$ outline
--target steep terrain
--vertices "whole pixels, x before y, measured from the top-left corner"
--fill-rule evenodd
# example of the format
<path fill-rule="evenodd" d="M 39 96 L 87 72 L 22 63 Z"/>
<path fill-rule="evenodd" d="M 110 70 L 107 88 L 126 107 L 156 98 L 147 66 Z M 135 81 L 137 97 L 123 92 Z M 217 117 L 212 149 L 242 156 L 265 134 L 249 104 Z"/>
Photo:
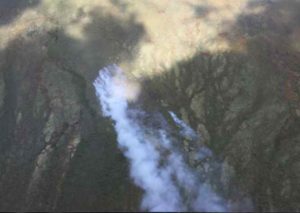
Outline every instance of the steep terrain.
<path fill-rule="evenodd" d="M 254 15 L 241 15 L 228 31 L 222 33 L 230 42 L 232 46 L 239 45 L 236 49 L 215 54 L 200 52 L 191 58 L 178 63 L 166 73 L 145 81 L 145 90 L 157 100 L 164 104 L 169 109 L 181 113 L 182 117 L 203 135 L 203 142 L 214 150 L 223 160 L 223 173 L 221 179 L 225 185 L 225 194 L 234 199 L 230 185 L 238 184 L 243 192 L 251 195 L 257 209 L 261 211 L 299 211 L 299 153 L 300 98 L 299 94 L 300 60 L 299 48 L 292 38 L 300 26 L 294 22 L 299 16 L 297 9 L 300 3 L 291 1 L 266 4 L 260 2 L 249 4 L 249 7 L 265 6 L 263 14 Z M 275 17 L 280 13 L 284 15 L 280 19 Z M 193 162 L 196 167 L 199 162 Z"/>
<path fill-rule="evenodd" d="M 229 200 L 251 199 L 255 210 L 268 211 L 300 211 L 300 131 L 300 55 L 299 36 L 300 2 L 296 0 L 286 1 L 242 1 L 226 2 L 214 0 L 201 2 L 192 0 L 180 1 L 103 1 L 90 0 L 58 1 L 3 0 L 0 4 L 0 211 L 49 211 L 53 210 L 70 211 L 125 210 L 134 211 L 139 209 L 142 191 L 135 186 L 129 177 L 128 163 L 116 144 L 116 136 L 111 120 L 102 116 L 92 83 L 96 77 L 100 68 L 112 63 L 118 63 L 129 76 L 138 82 L 141 90 L 141 104 L 146 108 L 154 108 L 164 112 L 170 110 L 175 112 L 203 137 L 197 145 L 184 141 L 183 146 L 192 167 L 200 173 L 202 162 L 193 159 L 195 147 L 205 145 L 211 148 L 221 163 L 216 180 L 218 191 Z M 247 206 L 237 206 L 240 211 Z"/>

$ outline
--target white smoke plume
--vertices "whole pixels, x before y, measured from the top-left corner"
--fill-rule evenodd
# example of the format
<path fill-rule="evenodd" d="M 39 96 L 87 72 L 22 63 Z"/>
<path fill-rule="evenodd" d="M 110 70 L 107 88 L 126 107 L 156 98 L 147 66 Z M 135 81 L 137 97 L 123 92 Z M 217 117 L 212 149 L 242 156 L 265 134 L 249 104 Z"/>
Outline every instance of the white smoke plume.
<path fill-rule="evenodd" d="M 128 98 L 126 94 L 127 88 L 129 83 L 122 71 L 117 65 L 112 65 L 99 70 L 99 75 L 94 82 L 97 96 L 99 98 L 104 116 L 110 117 L 114 121 L 114 125 L 117 135 L 117 140 L 120 148 L 124 151 L 124 155 L 128 158 L 130 165 L 130 170 L 131 176 L 135 184 L 144 190 L 144 194 L 141 206 L 142 210 L 155 211 L 227 211 L 225 203 L 211 188 L 208 184 L 202 183 L 190 169 L 185 162 L 182 155 L 174 148 L 173 143 L 175 139 L 171 137 L 165 125 L 165 121 L 162 115 L 150 115 L 151 124 L 147 124 L 142 120 L 146 118 L 147 113 L 141 109 L 135 109 L 129 107 Z M 182 121 L 172 112 L 170 112 L 172 117 L 183 133 L 195 138 L 196 134 L 191 128 Z"/>

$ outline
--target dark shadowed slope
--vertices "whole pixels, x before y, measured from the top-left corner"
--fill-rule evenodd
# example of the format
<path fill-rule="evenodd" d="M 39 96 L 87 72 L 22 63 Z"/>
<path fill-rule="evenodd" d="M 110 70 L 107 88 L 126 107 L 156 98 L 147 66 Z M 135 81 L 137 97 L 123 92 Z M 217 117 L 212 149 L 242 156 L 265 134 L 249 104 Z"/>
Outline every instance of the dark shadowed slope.
<path fill-rule="evenodd" d="M 28 8 L 34 7 L 38 5 L 40 2 L 40 0 L 1 0 L 0 3 L 0 26 L 2 25 L 6 25 L 15 20 L 18 16 L 22 14 L 22 11 L 27 9 Z"/>
<path fill-rule="evenodd" d="M 90 17 L 92 22 L 84 27 L 85 41 L 79 41 L 69 37 L 59 25 L 53 28 L 41 27 L 29 34 L 23 34 L 8 44 L 1 52 L 1 67 L 0 79 L 1 85 L 0 126 L 1 147 L 0 168 L 0 211 L 21 211 L 82 210 L 88 211 L 103 210 L 130 210 L 138 205 L 138 196 L 127 197 L 127 192 L 135 193 L 136 189 L 129 181 L 126 162 L 114 143 L 116 134 L 112 131 L 110 122 L 101 117 L 101 113 L 91 83 L 97 73 L 99 68 L 113 61 L 130 60 L 134 55 L 133 50 L 129 54 L 125 46 L 135 47 L 144 33 L 143 25 L 136 23 L 134 16 L 126 20 L 121 20 L 115 17 L 102 14 L 99 10 L 88 14 L 83 14 L 82 17 Z M 76 156 L 72 162 L 76 151 Z"/>

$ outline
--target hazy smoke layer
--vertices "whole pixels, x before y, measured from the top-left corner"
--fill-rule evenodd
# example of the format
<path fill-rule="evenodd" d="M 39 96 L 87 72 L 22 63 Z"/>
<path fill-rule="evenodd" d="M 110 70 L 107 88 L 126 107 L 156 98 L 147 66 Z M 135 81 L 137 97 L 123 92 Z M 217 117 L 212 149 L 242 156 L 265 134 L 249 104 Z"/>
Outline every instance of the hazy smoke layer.
<path fill-rule="evenodd" d="M 119 146 L 124 152 L 130 163 L 131 175 L 135 184 L 142 188 L 145 192 L 141 206 L 142 210 L 157 211 L 227 211 L 223 200 L 212 191 L 209 185 L 201 182 L 185 163 L 181 154 L 174 148 L 173 143 L 175 139 L 170 136 L 167 129 L 165 120 L 162 115 L 157 113 L 150 115 L 141 109 L 134 109 L 128 106 L 128 99 L 126 93 L 130 84 L 122 73 L 121 69 L 115 65 L 111 65 L 99 71 L 99 75 L 94 82 L 96 93 L 101 103 L 103 115 L 109 117 L 114 121 L 115 129 L 117 133 L 117 138 Z M 175 122 L 181 130 L 183 134 L 187 135 L 191 138 L 197 137 L 196 133 L 187 125 L 176 116 L 173 112 L 169 112 Z"/>

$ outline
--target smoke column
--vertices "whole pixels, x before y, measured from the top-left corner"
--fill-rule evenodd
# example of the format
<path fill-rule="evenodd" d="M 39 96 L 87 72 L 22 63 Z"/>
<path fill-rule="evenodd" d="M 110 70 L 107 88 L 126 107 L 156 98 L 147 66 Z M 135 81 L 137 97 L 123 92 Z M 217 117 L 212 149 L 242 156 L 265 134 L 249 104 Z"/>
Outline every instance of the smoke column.
<path fill-rule="evenodd" d="M 94 86 L 96 90 L 96 94 L 101 104 L 103 115 L 111 118 L 114 122 L 114 127 L 117 134 L 117 140 L 120 148 L 129 161 L 130 165 L 130 174 L 135 184 L 144 190 L 144 194 L 141 206 L 142 210 L 155 211 L 227 211 L 225 203 L 211 188 L 208 184 L 200 182 L 196 175 L 191 171 L 185 162 L 181 154 L 174 148 L 173 143 L 175 139 L 171 137 L 166 127 L 164 118 L 160 115 L 154 115 L 150 117 L 156 125 L 143 123 L 143 119 L 148 114 L 141 109 L 134 109 L 129 106 L 128 99 L 126 92 L 130 87 L 130 83 L 126 78 L 119 67 L 115 65 L 111 65 L 99 71 L 99 75 L 94 82 Z M 180 127 L 183 134 L 187 134 L 192 138 L 196 138 L 196 133 L 172 112 L 169 112 L 175 123 Z"/>

